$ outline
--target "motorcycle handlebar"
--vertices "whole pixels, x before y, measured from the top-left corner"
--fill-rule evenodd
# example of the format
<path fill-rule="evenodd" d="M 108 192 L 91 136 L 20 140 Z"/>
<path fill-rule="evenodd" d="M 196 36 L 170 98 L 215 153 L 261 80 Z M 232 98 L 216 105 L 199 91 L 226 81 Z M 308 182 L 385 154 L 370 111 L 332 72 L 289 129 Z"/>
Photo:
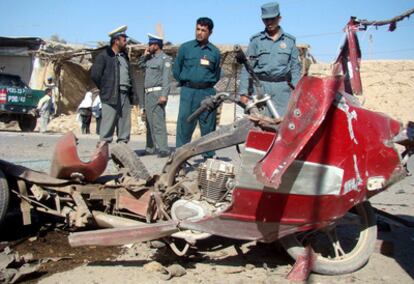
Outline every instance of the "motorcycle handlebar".
<path fill-rule="evenodd" d="M 259 98 L 263 92 L 262 91 L 262 87 L 259 79 L 254 71 L 240 45 L 235 45 L 233 49 L 235 53 L 235 56 L 236 60 L 239 64 L 243 64 L 246 70 L 249 74 L 252 79 L 254 84 L 256 88 L 260 90 L 259 94 Z"/>
<path fill-rule="evenodd" d="M 262 85 L 258 77 L 254 71 L 254 70 L 242 49 L 240 45 L 235 45 L 233 51 L 234 49 L 236 61 L 240 64 L 243 64 L 246 70 L 249 74 L 257 91 L 257 95 L 256 98 L 259 102 L 260 101 L 266 98 Z M 274 118 L 280 118 L 280 116 L 277 111 L 273 104 L 270 100 L 266 99 L 266 105 L 271 114 Z"/>
<path fill-rule="evenodd" d="M 200 107 L 189 116 L 186 121 L 188 122 L 188 123 L 193 121 L 201 115 L 204 111 L 209 110 L 211 112 L 220 106 L 220 104 L 226 100 L 227 99 L 233 100 L 234 99 L 230 99 L 230 97 L 229 93 L 224 92 L 220 92 L 214 96 L 209 98 L 201 103 Z"/>
<path fill-rule="evenodd" d="M 247 59 L 244 52 L 243 51 L 240 45 L 235 45 L 234 47 L 235 57 L 238 63 L 241 64 L 245 64 L 246 61 L 247 63 Z"/>
<path fill-rule="evenodd" d="M 205 105 L 201 105 L 200 107 L 187 118 L 187 122 L 189 123 L 193 121 L 198 118 L 201 114 L 203 112 L 206 110 L 206 106 Z"/>

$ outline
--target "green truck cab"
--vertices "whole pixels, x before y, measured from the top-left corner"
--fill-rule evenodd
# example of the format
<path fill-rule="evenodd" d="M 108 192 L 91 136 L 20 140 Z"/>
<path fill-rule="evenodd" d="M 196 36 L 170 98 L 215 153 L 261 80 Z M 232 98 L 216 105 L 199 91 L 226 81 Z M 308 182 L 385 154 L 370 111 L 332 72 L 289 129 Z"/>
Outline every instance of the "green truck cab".
<path fill-rule="evenodd" d="M 10 74 L 0 73 L 0 122 L 8 123 L 12 121 L 17 121 L 19 126 L 22 131 L 33 131 L 36 126 L 37 119 L 35 115 L 35 110 L 39 101 L 44 95 L 44 91 L 38 90 L 34 90 L 29 87 L 21 80 L 20 76 Z"/>

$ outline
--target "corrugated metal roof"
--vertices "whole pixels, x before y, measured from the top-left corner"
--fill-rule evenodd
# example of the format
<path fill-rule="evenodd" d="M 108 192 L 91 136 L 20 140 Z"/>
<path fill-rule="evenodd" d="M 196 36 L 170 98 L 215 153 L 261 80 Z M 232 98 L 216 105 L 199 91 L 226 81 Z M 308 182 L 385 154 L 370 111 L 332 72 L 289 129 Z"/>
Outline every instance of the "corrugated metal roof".
<path fill-rule="evenodd" d="M 15 47 L 27 47 L 32 50 L 38 50 L 41 45 L 45 43 L 41 38 L 35 37 L 0 37 L 0 46 L 2 47 L 6 47 L 10 46 Z"/>

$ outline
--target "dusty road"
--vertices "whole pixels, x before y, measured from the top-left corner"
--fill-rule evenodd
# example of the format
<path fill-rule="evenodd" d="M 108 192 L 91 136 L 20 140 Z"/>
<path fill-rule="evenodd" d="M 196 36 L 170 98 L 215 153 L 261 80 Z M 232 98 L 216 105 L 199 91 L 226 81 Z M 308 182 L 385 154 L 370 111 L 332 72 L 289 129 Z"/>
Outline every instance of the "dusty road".
<path fill-rule="evenodd" d="M 52 274 L 47 271 L 39 277 L 41 283 L 164 283 L 165 277 L 159 269 L 177 263 L 184 267 L 186 274 L 178 278 L 172 278 L 168 283 L 290 283 L 285 278 L 291 267 L 292 261 L 285 253 L 274 245 L 224 241 L 213 237 L 200 243 L 198 251 L 191 251 L 188 257 L 177 257 L 165 248 L 157 249 L 150 248 L 145 244 L 137 244 L 130 248 L 105 252 L 100 255 L 93 253 L 101 249 L 92 247 L 86 252 L 65 250 L 61 253 L 73 256 L 78 253 L 95 255 L 89 258 L 85 256 L 83 261 L 74 265 L 66 264 L 68 271 Z M 366 266 L 354 273 L 341 276 L 324 276 L 312 274 L 308 282 L 313 283 L 414 283 L 414 228 L 407 227 L 398 222 L 380 218 L 379 239 L 387 242 L 387 247 L 381 251 L 380 245 Z M 0 158 L 41 171 L 48 171 L 55 143 L 60 135 L 0 131 Z M 372 199 L 372 204 L 377 208 L 404 218 L 414 223 L 414 178 L 410 177 L 385 192 Z M 97 142 L 97 136 L 80 136 L 79 137 L 79 156 L 86 160 L 91 154 Z M 165 160 L 151 156 L 141 158 L 151 173 L 155 173 L 161 169 Z M 144 138 L 135 136 L 129 145 L 136 151 L 142 150 L 144 146 Z M 237 162 L 238 157 L 234 149 L 219 151 L 217 156 L 230 157 Z M 53 248 L 53 244 L 49 244 L 52 248 L 50 253 L 52 257 L 60 248 Z M 65 235 L 61 233 L 61 238 L 64 242 Z M 173 137 L 169 143 L 173 147 Z M 39 280 L 32 278 L 31 283 Z M 66 244 L 60 243 L 61 248 Z M 410 168 L 414 162 L 410 161 Z M 107 171 L 111 171 L 111 164 Z"/>

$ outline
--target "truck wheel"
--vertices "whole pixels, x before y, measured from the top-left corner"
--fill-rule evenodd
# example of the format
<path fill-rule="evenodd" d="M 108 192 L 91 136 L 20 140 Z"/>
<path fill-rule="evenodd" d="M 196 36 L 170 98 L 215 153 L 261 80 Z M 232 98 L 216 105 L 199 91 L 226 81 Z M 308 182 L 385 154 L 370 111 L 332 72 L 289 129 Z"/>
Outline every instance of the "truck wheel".
<path fill-rule="evenodd" d="M 20 128 L 23 132 L 31 132 L 35 129 L 37 121 L 38 120 L 34 117 L 30 115 L 25 115 L 18 119 L 18 124 Z"/>
<path fill-rule="evenodd" d="M 376 216 L 369 202 L 368 201 L 357 205 L 343 217 L 335 222 L 332 226 L 329 226 L 316 231 L 308 231 L 301 233 L 290 235 L 280 240 L 282 244 L 290 256 L 296 260 L 301 256 L 307 256 L 309 260 L 314 261 L 311 265 L 314 272 L 327 275 L 338 275 L 352 272 L 357 270 L 367 263 L 369 258 L 374 251 L 377 235 Z"/>
<path fill-rule="evenodd" d="M 7 181 L 3 172 L 0 169 L 0 224 L 2 223 L 4 219 L 8 208 L 9 200 L 9 190 Z"/>
<path fill-rule="evenodd" d="M 120 168 L 126 168 L 129 175 L 137 179 L 147 180 L 151 177 L 149 173 L 145 166 L 133 150 L 128 147 L 125 143 L 118 143 L 113 147 L 111 149 L 111 157 L 116 166 Z"/>

